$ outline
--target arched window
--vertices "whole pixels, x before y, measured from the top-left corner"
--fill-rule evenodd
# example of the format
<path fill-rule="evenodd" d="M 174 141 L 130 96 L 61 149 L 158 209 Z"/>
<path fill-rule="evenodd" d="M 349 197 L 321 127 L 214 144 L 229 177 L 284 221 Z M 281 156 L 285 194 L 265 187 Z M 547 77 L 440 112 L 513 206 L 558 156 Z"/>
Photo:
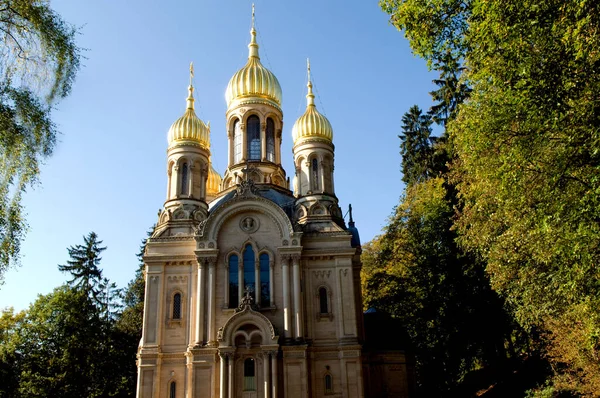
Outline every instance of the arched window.
<path fill-rule="evenodd" d="M 318 162 L 316 158 L 313 158 L 312 161 L 312 171 L 311 169 L 312 174 L 313 190 L 318 190 L 319 185 L 319 181 Z"/>
<path fill-rule="evenodd" d="M 266 127 L 266 149 L 267 153 L 266 156 L 267 160 L 271 162 L 275 162 L 275 129 L 273 120 L 268 117 Z"/>
<path fill-rule="evenodd" d="M 239 293 L 238 266 L 238 256 L 234 254 L 229 257 L 229 307 L 234 308 L 238 306 L 239 302 L 238 291 Z"/>
<path fill-rule="evenodd" d="M 270 307 L 270 286 L 269 282 L 270 272 L 270 265 L 269 256 L 266 252 L 259 255 L 260 271 L 260 282 L 261 294 L 260 298 L 261 302 L 261 306 L 266 307 Z"/>
<path fill-rule="evenodd" d="M 234 127 L 233 128 L 234 132 L 233 149 L 233 163 L 236 164 L 242 161 L 242 144 L 243 136 L 240 121 L 236 119 L 234 123 Z"/>
<path fill-rule="evenodd" d="M 323 314 L 328 314 L 329 312 L 328 299 L 328 293 L 326 288 L 325 287 L 321 287 L 320 289 L 319 287 L 319 303 L 320 313 Z"/>
<path fill-rule="evenodd" d="M 333 394 L 333 383 L 331 373 L 330 375 L 329 373 L 325 375 L 324 383 L 325 385 L 325 394 Z"/>
<path fill-rule="evenodd" d="M 181 182 L 181 195 L 188 195 L 189 180 L 189 176 L 188 163 L 183 163 L 182 167 Z"/>
<path fill-rule="evenodd" d="M 255 365 L 255 362 L 253 358 L 248 358 L 244 360 L 244 376 L 243 391 L 256 391 Z"/>
<path fill-rule="evenodd" d="M 247 126 L 246 130 L 247 136 L 247 160 L 260 160 L 261 156 L 260 128 L 260 121 L 258 117 L 252 114 L 247 120 Z"/>
<path fill-rule="evenodd" d="M 170 383 L 169 394 L 169 398 L 176 398 L 176 384 L 174 381 Z"/>
<path fill-rule="evenodd" d="M 249 243 L 245 248 L 243 254 L 243 266 L 244 284 L 244 288 L 250 288 L 251 291 L 255 291 L 255 258 L 254 251 L 251 245 Z"/>
<path fill-rule="evenodd" d="M 172 319 L 181 319 L 181 295 L 180 293 L 176 293 L 173 297 L 172 314 Z"/>

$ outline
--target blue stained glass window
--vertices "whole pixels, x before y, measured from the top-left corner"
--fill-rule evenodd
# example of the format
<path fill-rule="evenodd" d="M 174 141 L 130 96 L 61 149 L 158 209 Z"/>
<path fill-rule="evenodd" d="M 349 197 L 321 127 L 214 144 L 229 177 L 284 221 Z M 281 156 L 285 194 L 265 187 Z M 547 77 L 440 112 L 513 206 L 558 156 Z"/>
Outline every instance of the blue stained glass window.
<path fill-rule="evenodd" d="M 260 121 L 258 117 L 252 114 L 247 120 L 247 127 L 246 131 L 247 135 L 247 160 L 260 160 L 261 158 L 260 126 Z"/>
<path fill-rule="evenodd" d="M 239 302 L 239 298 L 238 294 L 239 290 L 238 269 L 238 256 L 234 254 L 229 257 L 229 307 L 234 308 L 238 306 Z"/>
<path fill-rule="evenodd" d="M 261 306 L 266 307 L 270 307 L 270 286 L 269 282 L 270 272 L 270 265 L 269 256 L 267 253 L 263 253 L 259 256 L 260 270 L 261 298 Z"/>
<path fill-rule="evenodd" d="M 182 167 L 181 188 L 181 194 L 184 195 L 188 195 L 189 178 L 188 176 L 189 172 L 187 163 L 183 163 Z"/>
<path fill-rule="evenodd" d="M 243 254 L 243 259 L 244 281 L 244 289 L 249 287 L 252 292 L 256 291 L 255 290 L 255 258 L 254 251 L 251 245 L 249 243 L 245 248 Z"/>

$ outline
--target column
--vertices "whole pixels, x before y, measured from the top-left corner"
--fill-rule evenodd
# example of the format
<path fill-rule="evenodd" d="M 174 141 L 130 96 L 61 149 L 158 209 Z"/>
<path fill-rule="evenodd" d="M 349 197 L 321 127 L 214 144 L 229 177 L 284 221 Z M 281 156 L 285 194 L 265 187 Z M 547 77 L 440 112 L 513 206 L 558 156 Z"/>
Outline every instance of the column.
<path fill-rule="evenodd" d="M 300 282 L 300 266 L 299 268 L 300 256 L 298 255 L 292 256 L 293 262 L 293 290 L 294 310 L 294 322 L 295 326 L 294 333 L 294 339 L 303 339 L 303 327 L 301 317 L 301 305 Z"/>
<path fill-rule="evenodd" d="M 204 258 L 198 258 L 198 264 L 197 285 L 196 294 L 197 292 L 196 303 L 196 338 L 195 345 L 202 345 L 204 338 L 204 332 L 203 328 L 204 322 L 204 277 L 205 269 Z"/>
<path fill-rule="evenodd" d="M 261 291 L 260 270 L 260 264 L 258 259 L 256 259 L 255 262 L 255 303 L 259 308 L 261 305 L 260 301 L 261 295 Z"/>
<path fill-rule="evenodd" d="M 280 129 L 276 132 L 275 137 L 275 159 L 277 164 L 281 164 L 281 129 Z"/>
<path fill-rule="evenodd" d="M 291 338 L 291 319 L 290 296 L 289 286 L 290 284 L 289 266 L 288 264 L 289 260 L 289 256 L 282 256 L 281 260 L 282 262 L 283 296 L 284 318 L 284 338 L 288 339 Z"/>
<path fill-rule="evenodd" d="M 194 175 L 193 177 L 195 167 L 194 166 L 194 162 L 190 160 L 188 163 L 188 174 L 189 178 L 187 182 L 188 186 L 187 193 L 188 191 L 188 197 L 192 198 L 194 196 L 193 191 L 193 185 Z"/>
<path fill-rule="evenodd" d="M 271 379 L 272 393 L 271 397 L 273 398 L 277 398 L 278 397 L 277 392 L 277 351 L 273 351 L 272 353 L 271 351 Z"/>
<path fill-rule="evenodd" d="M 171 195 L 172 177 L 172 172 L 171 165 L 169 162 L 167 172 L 168 177 L 167 190 L 167 200 L 169 200 L 171 199 Z"/>
<path fill-rule="evenodd" d="M 225 353 L 219 352 L 220 366 L 220 398 L 227 398 L 226 383 L 226 370 L 225 365 L 226 357 Z"/>
<path fill-rule="evenodd" d="M 244 284 L 243 263 L 243 254 L 239 256 L 238 263 L 238 303 L 234 303 L 234 307 L 237 307 L 240 303 L 244 295 Z"/>
<path fill-rule="evenodd" d="M 261 150 L 261 159 L 262 161 L 266 161 L 266 124 L 264 121 L 260 126 L 261 130 L 260 130 Z"/>
<path fill-rule="evenodd" d="M 246 127 L 245 123 L 240 123 L 240 128 L 242 132 L 242 151 L 241 162 L 245 162 L 247 158 L 247 142 Z"/>
<path fill-rule="evenodd" d="M 269 382 L 270 377 L 269 366 L 269 352 L 263 352 L 263 384 L 264 398 L 269 398 L 270 393 Z"/>
<path fill-rule="evenodd" d="M 325 175 L 326 169 L 324 165 L 324 161 L 322 160 L 319 162 L 320 166 L 320 182 L 321 192 L 325 192 L 326 191 L 325 182 Z"/>
<path fill-rule="evenodd" d="M 274 300 L 275 296 L 274 291 L 274 263 L 272 258 L 270 258 L 269 271 L 269 304 L 270 308 L 275 306 Z"/>
<path fill-rule="evenodd" d="M 228 363 L 228 398 L 234 398 L 234 353 L 227 353 Z"/>
<path fill-rule="evenodd" d="M 229 146 L 228 155 L 228 164 L 230 168 L 233 164 L 234 159 L 233 158 L 233 150 L 234 144 L 233 137 L 233 133 L 230 129 L 228 132 L 228 142 Z"/>
<path fill-rule="evenodd" d="M 216 277 L 215 272 L 216 274 L 215 265 L 216 259 L 210 258 L 208 261 L 208 319 L 207 326 L 208 324 L 207 340 L 209 344 L 213 344 L 216 342 L 215 329 L 215 319 L 216 313 L 215 309 L 216 305 L 216 286 L 215 281 Z"/>
<path fill-rule="evenodd" d="M 179 166 L 178 164 L 175 164 L 173 168 L 174 169 L 174 173 L 172 173 L 171 186 L 171 191 L 169 199 L 175 199 L 178 197 L 179 191 L 179 183 L 180 179 Z"/>

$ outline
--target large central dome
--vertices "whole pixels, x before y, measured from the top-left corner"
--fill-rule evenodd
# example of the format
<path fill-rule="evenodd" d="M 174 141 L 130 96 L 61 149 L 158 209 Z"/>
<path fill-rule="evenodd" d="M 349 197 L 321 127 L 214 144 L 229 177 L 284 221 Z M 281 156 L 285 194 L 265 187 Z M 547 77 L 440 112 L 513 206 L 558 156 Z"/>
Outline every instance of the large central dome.
<path fill-rule="evenodd" d="M 232 76 L 229 82 L 226 92 L 226 100 L 229 108 L 236 101 L 239 103 L 247 102 L 265 101 L 270 104 L 279 107 L 281 106 L 282 92 L 280 85 L 274 74 L 261 64 L 258 52 L 258 45 L 256 41 L 256 30 L 252 26 L 251 33 L 251 41 L 249 45 L 249 55 L 247 64 Z"/>

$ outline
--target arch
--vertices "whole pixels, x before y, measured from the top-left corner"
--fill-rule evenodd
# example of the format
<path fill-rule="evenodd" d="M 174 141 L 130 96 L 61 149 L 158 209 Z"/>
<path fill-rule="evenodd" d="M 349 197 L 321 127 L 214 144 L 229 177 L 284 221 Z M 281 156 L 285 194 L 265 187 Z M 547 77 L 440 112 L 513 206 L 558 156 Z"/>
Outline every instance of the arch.
<path fill-rule="evenodd" d="M 210 213 L 204 226 L 200 232 L 202 237 L 206 240 L 217 241 L 218 234 L 223 224 L 231 218 L 236 216 L 241 213 L 256 212 L 267 216 L 273 223 L 277 229 L 282 240 L 289 239 L 291 234 L 294 233 L 292 224 L 287 215 L 281 208 L 271 201 L 258 196 L 240 198 L 233 198 L 217 208 L 214 212 Z"/>
<path fill-rule="evenodd" d="M 251 160 L 261 160 L 261 139 L 260 134 L 261 126 L 260 119 L 257 115 L 251 114 L 246 120 L 246 137 L 247 147 L 246 159 Z"/>
<path fill-rule="evenodd" d="M 246 341 L 252 341 L 253 336 L 260 335 L 261 339 L 262 345 L 277 345 L 279 336 L 276 333 L 274 327 L 268 318 L 259 312 L 254 310 L 249 306 L 245 306 L 243 310 L 238 311 L 227 320 L 222 328 L 220 328 L 217 334 L 217 340 L 221 348 L 235 345 L 236 336 L 244 335 L 236 332 L 241 331 L 245 333 Z"/>
<path fill-rule="evenodd" d="M 240 120 L 238 118 L 234 118 L 232 126 L 233 126 L 233 143 L 232 141 L 233 149 L 233 164 L 241 163 L 242 159 L 243 137 L 243 133 Z"/>

